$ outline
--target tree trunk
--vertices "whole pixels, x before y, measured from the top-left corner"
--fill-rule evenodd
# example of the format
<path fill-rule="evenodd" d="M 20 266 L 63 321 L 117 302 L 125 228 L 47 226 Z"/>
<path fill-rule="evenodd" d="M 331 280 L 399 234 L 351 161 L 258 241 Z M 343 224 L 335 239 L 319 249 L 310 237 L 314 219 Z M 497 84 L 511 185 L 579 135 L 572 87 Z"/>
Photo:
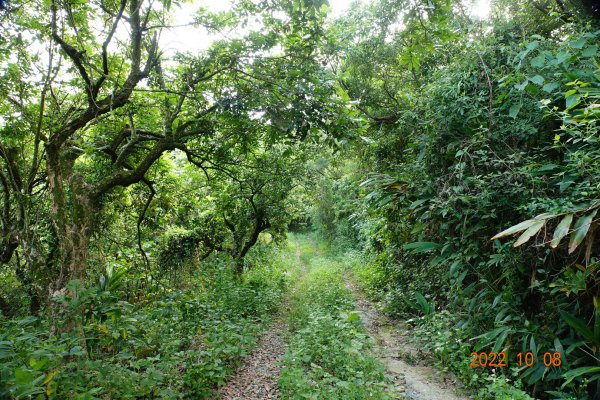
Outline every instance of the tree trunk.
<path fill-rule="evenodd" d="M 246 238 L 241 235 L 236 235 L 234 230 L 234 247 L 232 251 L 232 255 L 235 261 L 234 268 L 235 272 L 239 277 L 243 273 L 244 265 L 244 259 L 249 250 L 257 243 L 260 233 L 269 228 L 270 225 L 263 211 L 257 211 L 253 228 L 248 238 Z"/>
<path fill-rule="evenodd" d="M 54 265 L 54 283 L 50 289 L 51 295 L 57 291 L 62 291 L 70 280 L 77 279 L 84 279 L 86 274 L 89 246 L 93 225 L 93 217 L 97 209 L 96 204 L 90 196 L 91 190 L 80 175 L 73 172 L 73 162 L 60 151 L 55 151 L 51 146 L 47 146 L 47 167 L 49 186 L 52 196 L 51 219 L 56 232 L 57 248 L 57 253 Z"/>
<path fill-rule="evenodd" d="M 238 278 L 243 274 L 244 270 L 244 257 L 241 257 L 239 256 L 235 258 L 234 265 L 234 269 L 235 273 Z"/>
<path fill-rule="evenodd" d="M 29 257 L 30 261 L 26 260 L 24 266 L 22 263 L 18 252 L 16 252 L 16 270 L 15 270 L 17 278 L 27 291 L 30 302 L 29 310 L 31 315 L 37 315 L 41 309 L 42 305 L 42 294 L 37 290 L 31 277 L 35 273 L 37 265 L 32 262 L 33 258 Z"/>

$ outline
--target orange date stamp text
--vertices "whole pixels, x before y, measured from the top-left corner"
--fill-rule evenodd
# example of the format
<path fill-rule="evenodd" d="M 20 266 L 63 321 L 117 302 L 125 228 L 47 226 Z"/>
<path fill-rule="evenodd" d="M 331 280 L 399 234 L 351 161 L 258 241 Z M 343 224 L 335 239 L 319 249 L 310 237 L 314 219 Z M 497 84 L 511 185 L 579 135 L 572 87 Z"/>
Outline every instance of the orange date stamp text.
<path fill-rule="evenodd" d="M 506 352 L 472 352 L 470 355 L 471 358 L 470 367 L 508 367 L 508 357 Z M 562 365 L 561 352 L 545 352 L 541 360 L 546 367 L 558 367 Z M 525 352 L 527 353 L 518 352 L 516 358 L 516 365 L 520 366 L 533 367 L 536 363 L 536 356 L 531 352 Z"/>

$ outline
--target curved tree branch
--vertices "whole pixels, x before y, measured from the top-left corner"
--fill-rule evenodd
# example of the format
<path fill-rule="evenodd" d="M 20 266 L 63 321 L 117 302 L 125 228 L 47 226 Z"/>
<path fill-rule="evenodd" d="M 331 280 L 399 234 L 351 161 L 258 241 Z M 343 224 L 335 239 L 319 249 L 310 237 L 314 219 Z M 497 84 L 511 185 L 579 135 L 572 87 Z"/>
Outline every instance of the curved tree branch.
<path fill-rule="evenodd" d="M 144 260 L 146 268 L 148 272 L 150 264 L 146 253 L 143 248 L 141 240 L 141 225 L 149 206 L 156 194 L 153 184 L 153 182 L 145 178 L 142 180 L 146 185 L 150 191 L 150 195 L 145 203 L 141 213 L 140 214 L 137 221 L 137 238 L 138 248 Z"/>

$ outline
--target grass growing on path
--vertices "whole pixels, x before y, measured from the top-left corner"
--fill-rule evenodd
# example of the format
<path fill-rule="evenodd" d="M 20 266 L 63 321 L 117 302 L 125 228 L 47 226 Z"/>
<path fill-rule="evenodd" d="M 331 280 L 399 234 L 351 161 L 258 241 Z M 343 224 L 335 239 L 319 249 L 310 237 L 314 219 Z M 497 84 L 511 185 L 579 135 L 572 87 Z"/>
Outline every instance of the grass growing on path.
<path fill-rule="evenodd" d="M 299 251 L 299 269 L 305 272 L 291 294 L 289 318 L 293 333 L 289 341 L 289 346 L 283 360 L 284 365 L 279 382 L 282 398 L 289 399 L 392 399 L 388 390 L 383 365 L 372 353 L 372 341 L 365 332 L 359 316 L 354 310 L 352 295 L 345 286 L 342 277 L 342 264 L 340 260 L 329 256 L 321 249 L 318 253 L 315 247 L 306 236 L 291 237 L 297 243 Z"/>

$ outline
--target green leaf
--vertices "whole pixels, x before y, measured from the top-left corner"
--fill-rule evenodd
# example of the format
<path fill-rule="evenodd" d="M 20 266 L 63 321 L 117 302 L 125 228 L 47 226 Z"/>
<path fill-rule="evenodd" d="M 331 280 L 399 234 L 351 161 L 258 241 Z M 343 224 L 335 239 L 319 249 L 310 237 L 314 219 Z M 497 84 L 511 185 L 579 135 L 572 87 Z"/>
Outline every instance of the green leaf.
<path fill-rule="evenodd" d="M 15 380 L 17 384 L 22 385 L 24 386 L 29 384 L 34 378 L 34 374 L 30 371 L 18 368 L 14 371 L 15 373 Z"/>
<path fill-rule="evenodd" d="M 571 57 L 571 53 L 570 53 L 567 51 L 561 51 L 556 54 L 556 64 L 562 64 L 566 61 Z"/>
<path fill-rule="evenodd" d="M 81 346 L 75 346 L 71 348 L 69 352 L 69 355 L 80 356 L 84 355 L 83 351 Z M 117 333 L 117 337 L 118 339 L 118 335 Z"/>
<path fill-rule="evenodd" d="M 569 175 L 565 175 L 563 178 L 563 179 L 559 184 L 559 188 L 561 193 L 563 193 L 568 187 L 574 183 L 573 177 Z"/>
<path fill-rule="evenodd" d="M 587 41 L 586 38 L 581 38 L 571 43 L 571 47 L 575 48 L 576 49 L 582 49 L 586 42 Z"/>
<path fill-rule="evenodd" d="M 493 329 L 471 339 L 481 339 L 476 346 L 477 351 L 491 344 L 494 339 L 504 336 L 508 333 L 508 329 L 502 325 L 501 327 Z M 496 340 L 495 346 L 498 345 L 498 340 Z M 500 341 L 503 342 L 504 338 Z"/>
<path fill-rule="evenodd" d="M 501 350 L 504 343 L 507 337 L 510 332 L 507 328 L 499 335 L 496 341 L 492 350 L 492 351 L 497 353 Z"/>
<path fill-rule="evenodd" d="M 543 85 L 545 80 L 544 79 L 541 75 L 536 75 L 534 76 L 529 78 L 529 80 L 535 84 L 539 85 L 539 86 Z"/>
<path fill-rule="evenodd" d="M 582 57 L 592 57 L 596 56 L 598 48 L 599 47 L 594 45 L 592 46 L 588 46 L 581 54 Z"/>
<path fill-rule="evenodd" d="M 421 293 L 417 292 L 416 291 L 415 296 L 422 312 L 427 315 L 428 314 L 429 314 L 433 311 L 431 306 L 429 303 Z"/>
<path fill-rule="evenodd" d="M 553 139 L 553 144 L 555 145 L 559 143 L 561 138 L 559 134 L 555 134 L 554 138 Z"/>
<path fill-rule="evenodd" d="M 46 358 L 42 358 L 41 360 L 36 360 L 35 358 L 31 357 L 29 361 L 29 364 L 32 369 L 36 371 L 37 371 L 41 370 L 48 362 L 50 360 Z"/>
<path fill-rule="evenodd" d="M 573 213 L 564 216 L 563 218 L 557 227 L 554 232 L 553 238 L 550 244 L 552 248 L 556 248 L 561 240 L 567 235 L 573 219 Z"/>
<path fill-rule="evenodd" d="M 420 199 L 411 203 L 411 206 L 410 204 L 409 209 L 414 209 L 424 203 L 430 199 Z"/>
<path fill-rule="evenodd" d="M 573 108 L 578 105 L 581 101 L 580 100 L 580 96 L 577 94 L 573 94 L 567 97 L 566 98 L 566 108 L 565 110 L 567 111 Z"/>
<path fill-rule="evenodd" d="M 566 372 L 563 376 L 566 380 L 561 387 L 563 388 L 570 383 L 576 378 L 583 375 L 596 373 L 600 372 L 600 367 L 580 367 L 582 368 L 577 368 L 573 370 Z M 595 380 L 600 378 L 600 374 L 591 379 Z"/>
<path fill-rule="evenodd" d="M 563 320 L 579 333 L 585 339 L 590 342 L 594 342 L 594 336 L 592 331 L 585 323 L 574 316 L 562 310 L 558 312 L 563 319 Z"/>
<path fill-rule="evenodd" d="M 568 253 L 571 254 L 579 245 L 585 237 L 588 231 L 592 221 L 598 210 L 596 209 L 584 216 L 578 219 L 574 226 L 570 239 Z"/>
<path fill-rule="evenodd" d="M 543 90 L 548 93 L 550 93 L 552 92 L 559 87 L 559 84 L 554 82 L 549 82 L 544 85 L 542 89 Z"/>
<path fill-rule="evenodd" d="M 535 220 L 545 220 L 553 218 L 557 216 L 556 214 L 552 213 L 543 213 L 538 215 L 533 218 Z"/>
<path fill-rule="evenodd" d="M 491 238 L 491 240 L 495 240 L 496 239 L 514 234 L 527 229 L 535 223 L 537 221 L 534 219 L 529 219 L 511 227 L 497 234 Z"/>
<path fill-rule="evenodd" d="M 538 41 L 532 41 L 526 45 L 526 48 L 530 51 L 534 50 L 538 47 L 539 43 Z"/>
<path fill-rule="evenodd" d="M 540 68 L 543 67 L 546 60 L 544 54 L 539 54 L 539 55 L 533 58 L 530 63 L 532 67 L 536 68 Z"/>
<path fill-rule="evenodd" d="M 430 251 L 435 250 L 441 247 L 442 247 L 442 245 L 437 243 L 431 242 L 414 242 L 404 245 L 403 248 L 405 250 L 412 250 L 413 253 L 421 253 Z"/>
<path fill-rule="evenodd" d="M 358 313 L 356 312 L 352 312 L 348 314 L 347 319 L 348 322 L 352 322 L 360 320 L 360 317 Z"/>
<path fill-rule="evenodd" d="M 516 118 L 521 108 L 521 104 L 514 104 L 516 105 L 512 105 L 509 110 L 509 116 L 513 118 Z"/>
<path fill-rule="evenodd" d="M 11 357 L 13 354 L 13 342 L 9 341 L 0 341 L 0 359 L 7 358 Z"/>
<path fill-rule="evenodd" d="M 30 326 L 38 320 L 39 319 L 33 316 L 29 316 L 22 319 L 16 321 L 17 324 L 22 327 Z"/>
<path fill-rule="evenodd" d="M 414 302 L 405 297 L 404 296 L 404 300 L 408 306 L 409 305 L 412 309 L 419 311 L 417 310 L 420 310 L 419 306 Z"/>
<path fill-rule="evenodd" d="M 520 91 L 523 91 L 528 84 L 528 80 L 526 80 L 521 83 L 522 84 L 515 85 L 515 88 Z"/>
<path fill-rule="evenodd" d="M 541 172 L 543 173 L 553 171 L 558 167 L 558 165 L 553 163 L 548 163 L 550 164 L 545 164 L 536 169 L 537 172 Z"/>
<path fill-rule="evenodd" d="M 547 368 L 544 364 L 541 364 L 529 378 L 528 381 L 529 385 L 534 384 L 540 380 L 543 376 Z"/>
<path fill-rule="evenodd" d="M 527 242 L 532 236 L 536 235 L 539 231 L 545 224 L 545 220 L 535 220 L 535 221 L 518 239 L 514 244 L 514 247 L 517 247 Z"/>
<path fill-rule="evenodd" d="M 562 360 L 566 360 L 566 354 L 562 345 L 562 344 L 558 338 L 555 338 L 554 341 L 554 346 L 556 351 L 560 353 L 561 357 Z M 565 363 L 566 365 L 566 362 Z"/>

